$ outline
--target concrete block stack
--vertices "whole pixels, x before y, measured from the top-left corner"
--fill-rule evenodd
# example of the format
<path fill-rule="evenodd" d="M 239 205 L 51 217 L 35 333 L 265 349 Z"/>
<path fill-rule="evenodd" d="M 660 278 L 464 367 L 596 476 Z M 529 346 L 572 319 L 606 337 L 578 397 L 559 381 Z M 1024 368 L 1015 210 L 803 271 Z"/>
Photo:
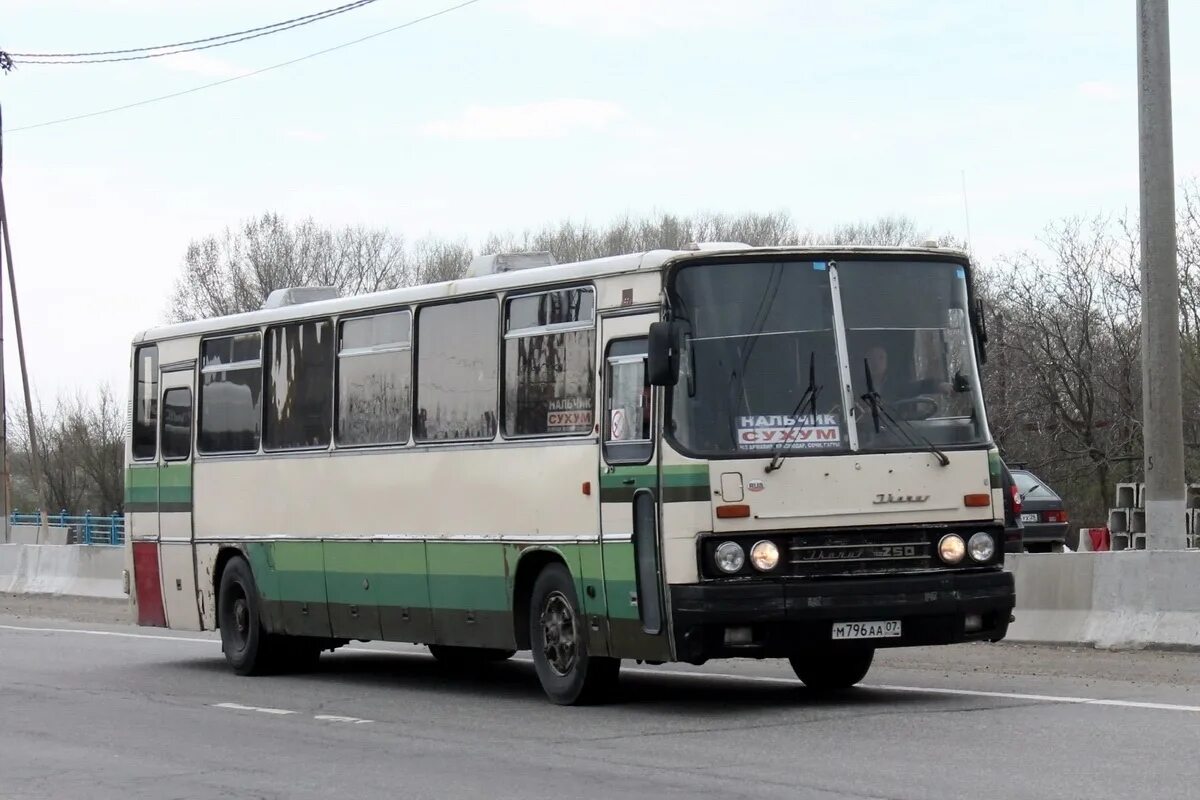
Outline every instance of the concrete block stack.
<path fill-rule="evenodd" d="M 1116 488 L 1116 508 L 1110 509 L 1108 516 L 1108 529 L 1110 533 L 1110 546 L 1113 551 L 1135 548 L 1146 549 L 1144 499 L 1144 483 L 1117 483 Z"/>
<path fill-rule="evenodd" d="M 1116 508 L 1110 509 L 1108 516 L 1108 526 L 1111 550 L 1135 549 L 1144 550 L 1147 546 L 1144 483 L 1118 483 L 1116 487 Z M 1185 526 L 1187 534 L 1187 548 L 1200 550 L 1200 482 L 1187 485 L 1186 494 Z"/>
<path fill-rule="evenodd" d="M 1189 549 L 1200 549 L 1200 484 L 1194 483 L 1187 486 L 1186 493 L 1186 519 L 1187 545 Z"/>

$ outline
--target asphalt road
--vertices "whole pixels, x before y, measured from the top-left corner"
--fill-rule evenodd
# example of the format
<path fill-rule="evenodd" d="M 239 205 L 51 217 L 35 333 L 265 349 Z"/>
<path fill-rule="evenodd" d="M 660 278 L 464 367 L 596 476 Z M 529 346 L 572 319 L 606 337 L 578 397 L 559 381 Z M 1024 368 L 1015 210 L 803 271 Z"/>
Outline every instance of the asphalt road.
<path fill-rule="evenodd" d="M 817 698 L 795 683 L 784 663 L 720 661 L 703 667 L 627 669 L 619 702 L 599 708 L 559 708 L 544 701 L 528 661 L 514 661 L 472 676 L 447 672 L 418 648 L 373 643 L 324 657 L 318 673 L 301 676 L 241 679 L 226 670 L 218 645 L 209 635 L 141 629 L 122 624 L 123 608 L 0 598 L 0 799 L 143 798 L 523 798 L 757 798 L 948 798 L 1200 798 L 1200 654 L 1116 653 L 1006 645 L 976 645 L 884 653 L 863 687 L 834 698 Z"/>

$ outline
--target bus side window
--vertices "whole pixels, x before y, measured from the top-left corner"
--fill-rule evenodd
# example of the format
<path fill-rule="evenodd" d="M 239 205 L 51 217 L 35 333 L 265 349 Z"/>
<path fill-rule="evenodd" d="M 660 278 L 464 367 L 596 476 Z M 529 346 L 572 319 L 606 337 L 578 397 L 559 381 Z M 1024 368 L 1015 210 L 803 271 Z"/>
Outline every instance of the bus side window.
<path fill-rule="evenodd" d="M 261 333 L 253 331 L 219 337 L 202 342 L 201 383 L 199 393 L 199 413 L 197 449 L 201 453 L 258 452 L 261 428 L 260 404 L 262 388 Z"/>
<path fill-rule="evenodd" d="M 647 342 L 645 338 L 612 341 L 608 347 L 605 372 L 605 415 L 604 428 L 605 458 L 610 463 L 647 463 L 653 454 L 651 394 L 646 365 Z"/>
<path fill-rule="evenodd" d="M 492 440 L 496 435 L 497 423 L 499 355 L 498 332 L 499 301 L 489 297 L 420 307 L 417 317 L 416 417 L 414 421 L 414 439 L 421 442 Z"/>
<path fill-rule="evenodd" d="M 173 388 L 166 391 L 163 397 L 163 405 L 161 447 L 163 460 L 187 460 L 191 454 L 192 399 L 191 390 L 187 388 Z"/>
<path fill-rule="evenodd" d="M 323 319 L 271 326 L 267 331 L 266 354 L 265 422 L 262 439 L 263 450 L 282 450 L 327 447 L 332 437 L 334 350 L 331 321 Z"/>
<path fill-rule="evenodd" d="M 133 398 L 132 443 L 132 455 L 135 460 L 153 460 L 157 454 L 158 408 L 158 355 L 156 346 L 145 346 L 137 349 L 135 353 L 135 381 Z"/>

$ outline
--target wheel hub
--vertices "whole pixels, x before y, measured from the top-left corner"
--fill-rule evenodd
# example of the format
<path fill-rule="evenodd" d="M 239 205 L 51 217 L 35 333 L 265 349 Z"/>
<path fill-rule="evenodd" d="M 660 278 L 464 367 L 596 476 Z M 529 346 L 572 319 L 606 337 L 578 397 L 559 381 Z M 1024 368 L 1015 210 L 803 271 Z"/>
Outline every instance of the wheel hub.
<path fill-rule="evenodd" d="M 239 598 L 234 605 L 234 615 L 236 628 L 240 636 L 244 638 L 249 630 L 249 612 L 247 604 L 244 598 Z"/>
<path fill-rule="evenodd" d="M 550 668 L 560 677 L 568 675 L 575 665 L 578 655 L 578 637 L 574 611 L 569 601 L 561 592 L 555 591 L 548 596 L 544 604 L 540 619 L 543 635 L 543 653 Z"/>

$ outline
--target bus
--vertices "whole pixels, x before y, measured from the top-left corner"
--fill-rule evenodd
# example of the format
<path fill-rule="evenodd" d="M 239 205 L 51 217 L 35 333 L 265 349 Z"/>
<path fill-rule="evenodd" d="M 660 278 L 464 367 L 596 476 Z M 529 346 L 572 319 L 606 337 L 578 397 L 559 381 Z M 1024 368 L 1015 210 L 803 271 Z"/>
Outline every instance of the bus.
<path fill-rule="evenodd" d="M 501 660 L 528 649 L 545 695 L 560 705 L 597 702 L 612 695 L 623 659 L 654 664 L 740 657 L 788 659 L 799 681 L 819 691 L 846 690 L 864 679 L 879 648 L 1001 640 L 1012 618 L 1015 584 L 1005 570 L 1000 460 L 988 428 L 979 373 L 987 336 L 967 254 L 942 247 L 749 247 L 729 242 L 695 245 L 567 264 L 536 254 L 484 257 L 460 280 L 344 298 L 313 289 L 274 296 L 259 311 L 158 327 L 136 336 L 132 345 L 125 506 L 131 603 L 139 625 L 219 631 L 223 654 L 237 674 L 309 669 L 322 653 L 358 640 L 425 644 L 436 659 L 461 666 Z"/>

